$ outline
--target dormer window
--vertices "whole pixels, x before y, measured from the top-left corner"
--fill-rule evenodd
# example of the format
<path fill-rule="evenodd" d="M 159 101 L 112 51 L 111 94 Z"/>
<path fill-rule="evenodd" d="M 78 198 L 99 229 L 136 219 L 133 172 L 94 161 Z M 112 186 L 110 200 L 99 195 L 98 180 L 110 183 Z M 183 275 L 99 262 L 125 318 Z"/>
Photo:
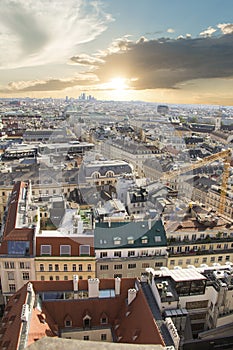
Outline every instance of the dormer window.
<path fill-rule="evenodd" d="M 83 319 L 83 327 L 86 328 L 90 328 L 91 326 L 91 318 L 87 313 Z"/>
<path fill-rule="evenodd" d="M 64 319 L 64 323 L 65 327 L 68 327 L 66 328 L 71 327 L 72 327 L 72 320 L 70 315 L 66 315 L 66 317 Z"/>
<path fill-rule="evenodd" d="M 115 237 L 114 240 L 114 245 L 120 245 L 121 243 L 121 238 L 119 237 Z"/>
<path fill-rule="evenodd" d="M 127 243 L 130 244 L 134 244 L 134 238 L 131 236 L 127 238 Z"/>
<path fill-rule="evenodd" d="M 100 320 L 101 325 L 106 325 L 108 322 L 108 318 L 106 314 L 104 313 L 102 313 Z"/>
<path fill-rule="evenodd" d="M 148 237 L 147 236 L 143 236 L 141 239 L 142 244 L 147 244 L 148 242 Z"/>
<path fill-rule="evenodd" d="M 72 324 L 71 320 L 66 320 L 65 323 L 65 327 L 71 327 L 72 325 Z"/>

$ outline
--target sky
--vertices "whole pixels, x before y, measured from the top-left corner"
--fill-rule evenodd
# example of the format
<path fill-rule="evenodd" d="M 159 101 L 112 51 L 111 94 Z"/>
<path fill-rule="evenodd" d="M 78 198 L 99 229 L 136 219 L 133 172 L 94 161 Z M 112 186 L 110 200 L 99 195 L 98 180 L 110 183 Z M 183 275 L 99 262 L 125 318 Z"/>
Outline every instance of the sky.
<path fill-rule="evenodd" d="M 233 106 L 233 0 L 84 0 L 0 0 L 0 97 L 46 97 L 63 98 L 67 96 L 76 98 L 83 92 L 102 100 L 135 100 L 170 103 L 228 105 Z"/>

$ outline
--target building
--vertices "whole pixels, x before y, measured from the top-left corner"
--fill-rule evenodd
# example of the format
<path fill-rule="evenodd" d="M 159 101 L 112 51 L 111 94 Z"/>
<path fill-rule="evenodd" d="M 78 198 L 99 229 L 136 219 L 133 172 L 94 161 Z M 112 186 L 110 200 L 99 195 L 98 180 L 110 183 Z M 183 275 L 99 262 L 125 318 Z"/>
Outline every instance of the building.
<path fill-rule="evenodd" d="M 95 252 L 97 260 L 96 265 L 96 273 L 98 278 L 129 277 L 140 277 L 144 272 L 146 267 L 153 267 L 166 266 L 168 254 L 167 251 L 167 242 L 164 227 L 161 220 L 153 220 L 149 219 L 143 221 L 105 222 L 96 223 L 95 232 Z"/>
<path fill-rule="evenodd" d="M 0 347 L 4 350 L 14 349 L 18 350 L 22 349 L 43 337 L 58 337 L 66 339 L 75 339 L 95 341 L 140 344 L 157 344 L 163 347 L 168 346 L 172 349 L 178 349 L 179 338 L 173 335 L 166 322 L 161 319 L 157 322 L 140 282 L 136 278 L 126 279 L 110 279 L 102 280 L 96 279 L 80 280 L 76 274 L 71 281 L 65 281 L 29 282 L 11 297 L 5 310 L 0 330 Z M 177 340 L 176 347 L 173 339 Z"/>
<path fill-rule="evenodd" d="M 32 192 L 30 182 L 17 182 L 14 186 L 6 208 L 2 229 L 2 241 L 0 249 L 0 269 L 2 292 L 4 298 L 4 302 L 8 301 L 9 296 L 22 287 L 27 281 L 32 279 L 47 280 L 67 280 L 73 276 L 78 270 L 81 278 L 85 279 L 95 277 L 95 263 L 94 244 L 93 223 L 91 213 L 89 209 L 69 209 L 62 211 L 64 215 L 59 220 L 54 223 L 51 219 L 56 219 L 55 211 L 52 212 L 54 216 L 40 218 L 40 211 L 38 206 L 32 202 Z M 41 222 L 43 221 L 45 228 L 41 230 Z M 48 224 L 46 226 L 44 220 L 47 220 Z M 60 214 L 60 207 L 57 212 Z M 56 228 L 55 223 L 58 224 Z"/>
<path fill-rule="evenodd" d="M 207 340 L 205 349 L 210 348 L 211 340 L 214 345 L 214 338 L 222 338 L 222 345 L 225 341 L 224 336 L 225 327 L 228 331 L 232 326 L 233 304 L 232 298 L 233 294 L 233 274 L 232 263 L 223 265 L 215 264 L 211 266 L 204 264 L 197 268 L 191 265 L 184 269 L 180 268 L 169 269 L 164 267 L 159 270 L 147 269 L 149 276 L 149 283 L 156 302 L 160 310 L 167 317 L 172 319 L 181 338 L 181 348 L 188 349 L 193 349 L 192 345 L 197 338 Z M 232 349 L 229 345 L 227 340 L 228 346 L 222 348 Z M 215 332 L 207 332 L 215 328 Z M 231 345 L 233 339 L 231 332 Z M 199 346 L 203 345 L 200 341 Z"/>
<path fill-rule="evenodd" d="M 31 202 L 31 189 L 29 183 L 21 182 L 17 182 L 14 186 L 6 208 L 5 215 L 3 219 L 2 230 L 2 241 L 0 249 L 0 268 L 2 292 L 5 303 L 9 296 L 13 294 L 26 283 L 29 279 L 35 279 L 35 268 L 34 264 L 35 246 L 35 236 L 39 229 L 38 214 L 38 209 Z"/>
<path fill-rule="evenodd" d="M 189 265 L 199 266 L 201 264 L 225 263 L 233 260 L 233 241 L 232 224 L 212 211 L 211 212 L 197 205 L 193 205 L 192 209 L 190 209 L 185 213 L 177 214 L 176 219 L 172 220 L 167 220 L 165 225 L 169 252 L 168 265 L 169 269 L 175 266 L 185 267 Z"/>

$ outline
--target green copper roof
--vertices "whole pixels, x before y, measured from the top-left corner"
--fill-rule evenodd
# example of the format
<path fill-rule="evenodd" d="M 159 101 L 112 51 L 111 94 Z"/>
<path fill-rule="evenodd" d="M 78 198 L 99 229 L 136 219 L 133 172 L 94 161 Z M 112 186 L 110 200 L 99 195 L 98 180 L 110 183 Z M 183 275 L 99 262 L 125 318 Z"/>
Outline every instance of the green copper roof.
<path fill-rule="evenodd" d="M 97 223 L 95 230 L 95 249 L 105 249 L 136 248 L 157 247 L 166 246 L 167 244 L 165 230 L 163 224 L 161 220 L 151 221 L 151 225 L 146 219 L 146 221 L 134 222 L 135 221 L 129 222 L 111 223 L 111 227 L 108 223 Z M 150 225 L 152 227 L 149 229 Z"/>

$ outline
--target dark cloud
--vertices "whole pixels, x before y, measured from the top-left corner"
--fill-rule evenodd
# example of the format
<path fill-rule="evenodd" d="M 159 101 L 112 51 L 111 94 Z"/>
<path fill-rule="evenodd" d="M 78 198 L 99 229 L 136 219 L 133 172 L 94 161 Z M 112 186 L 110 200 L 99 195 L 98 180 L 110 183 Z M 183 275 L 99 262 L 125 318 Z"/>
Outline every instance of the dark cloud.
<path fill-rule="evenodd" d="M 177 84 L 195 79 L 216 78 L 225 78 L 233 76 L 233 34 L 228 34 L 220 37 L 192 38 L 175 39 L 163 38 L 156 40 L 140 40 L 135 43 L 129 41 L 128 43 L 124 42 L 124 49 L 114 53 L 108 52 L 104 58 L 105 63 L 98 66 L 95 72 L 101 82 L 106 82 L 117 76 L 121 76 L 128 79 L 132 79 L 132 87 L 136 89 L 177 88 Z"/>
<path fill-rule="evenodd" d="M 84 54 L 82 54 L 80 55 L 74 56 L 70 58 L 71 63 L 75 64 L 86 65 L 97 65 L 104 62 L 103 60 L 95 57 Z"/>

